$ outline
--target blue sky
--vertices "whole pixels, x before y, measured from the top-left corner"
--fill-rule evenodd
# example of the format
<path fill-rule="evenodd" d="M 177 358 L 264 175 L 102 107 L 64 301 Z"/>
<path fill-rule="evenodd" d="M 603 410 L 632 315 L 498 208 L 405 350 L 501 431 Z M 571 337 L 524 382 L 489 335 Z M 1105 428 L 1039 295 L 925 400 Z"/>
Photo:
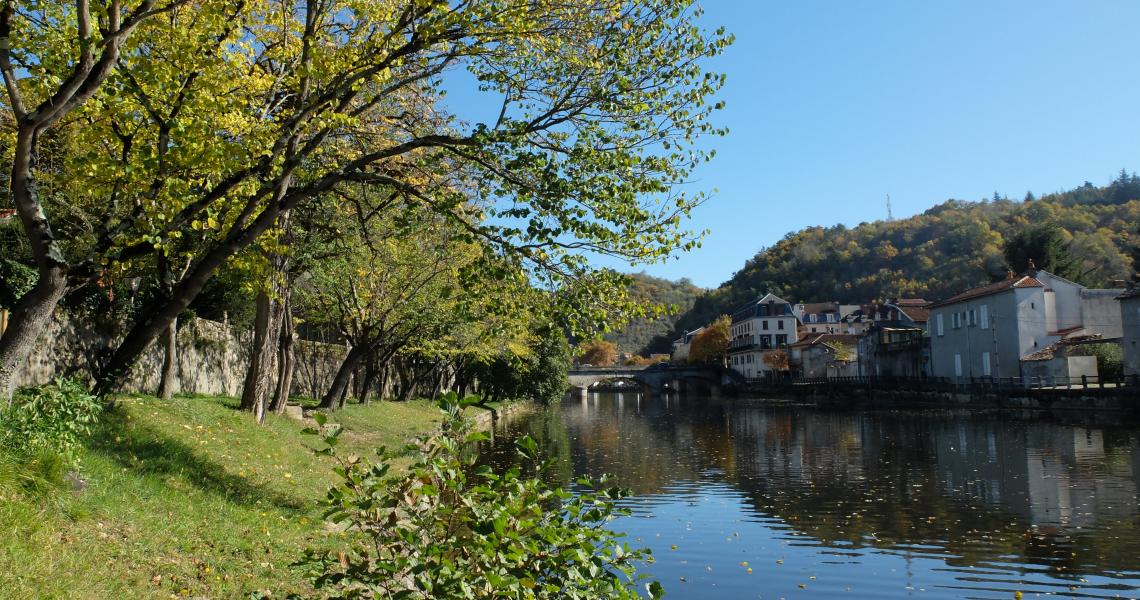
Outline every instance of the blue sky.
<path fill-rule="evenodd" d="M 895 218 L 916 214 L 948 198 L 977 200 L 997 192 L 1015 198 L 1072 188 L 1086 180 L 1105 185 L 1122 167 L 1140 171 L 1140 2 L 1136 1 L 790 1 L 703 0 L 709 30 L 723 24 L 736 35 L 736 43 L 709 68 L 728 74 L 719 121 L 730 129 L 729 136 L 710 141 L 718 157 L 696 172 L 696 187 L 717 193 L 694 213 L 690 228 L 711 230 L 702 247 L 667 263 L 633 268 L 671 279 L 687 277 L 700 286 L 715 287 L 729 278 L 751 256 L 788 233 L 812 225 L 854 224 L 886 218 L 886 194 L 890 195 Z"/>

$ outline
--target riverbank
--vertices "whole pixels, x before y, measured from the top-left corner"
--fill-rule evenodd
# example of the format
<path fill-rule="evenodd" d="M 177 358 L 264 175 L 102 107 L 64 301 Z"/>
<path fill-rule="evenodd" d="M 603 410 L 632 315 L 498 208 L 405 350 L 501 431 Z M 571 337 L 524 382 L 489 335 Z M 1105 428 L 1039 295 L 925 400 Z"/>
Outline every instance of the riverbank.
<path fill-rule="evenodd" d="M 59 499 L 46 502 L 0 491 L 0 587 L 5 598 L 157 598 L 184 597 L 221 598 L 247 597 L 258 591 L 277 597 L 311 591 L 300 569 L 290 566 L 307 547 L 329 543 L 317 503 L 334 479 L 332 458 L 313 454 L 304 447 L 314 441 L 300 432 L 307 425 L 289 417 L 270 415 L 262 427 L 237 409 L 237 399 L 212 397 L 181 397 L 165 402 L 152 397 L 129 396 L 107 415 L 84 451 L 82 490 L 62 492 Z M 381 402 L 365 406 L 351 405 L 333 415 L 332 420 L 344 425 L 343 452 L 369 456 L 377 446 L 400 447 L 408 438 L 436 427 L 443 415 L 427 400 L 401 403 Z"/>

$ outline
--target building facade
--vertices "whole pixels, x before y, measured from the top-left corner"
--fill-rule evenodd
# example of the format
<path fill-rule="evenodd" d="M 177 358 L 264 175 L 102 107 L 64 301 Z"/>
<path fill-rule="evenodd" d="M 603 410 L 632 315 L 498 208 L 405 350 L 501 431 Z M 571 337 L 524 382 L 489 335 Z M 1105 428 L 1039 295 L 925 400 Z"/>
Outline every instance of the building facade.
<path fill-rule="evenodd" d="M 773 367 L 772 363 L 778 365 L 786 364 L 787 347 L 797 341 L 799 320 L 795 313 L 793 305 L 785 300 L 770 293 L 734 312 L 730 329 L 730 341 L 728 353 L 728 363 L 732 369 L 747 378 L 765 377 L 774 371 L 783 370 Z M 785 357 L 782 362 L 777 359 L 781 351 Z"/>
<path fill-rule="evenodd" d="M 1119 317 L 1108 314 L 1104 300 L 1113 290 L 1091 290 L 1050 273 L 1031 269 L 1025 274 L 968 290 L 930 307 L 928 329 L 931 342 L 931 370 L 933 375 L 959 381 L 988 377 L 1022 377 L 1021 360 L 1061 340 L 1081 336 L 1118 337 L 1121 329 Z"/>
<path fill-rule="evenodd" d="M 1118 300 L 1122 329 L 1121 344 L 1123 352 L 1123 368 L 1125 376 L 1140 375 L 1140 286 L 1126 291 L 1118 296 Z"/>

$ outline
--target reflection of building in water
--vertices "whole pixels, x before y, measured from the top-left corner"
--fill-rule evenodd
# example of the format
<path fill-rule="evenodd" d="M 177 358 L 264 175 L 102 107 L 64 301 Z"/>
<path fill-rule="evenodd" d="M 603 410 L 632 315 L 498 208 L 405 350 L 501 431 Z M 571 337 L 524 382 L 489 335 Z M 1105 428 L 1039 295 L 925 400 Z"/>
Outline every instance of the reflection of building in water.
<path fill-rule="evenodd" d="M 970 502 L 1005 508 L 1023 517 L 1028 517 L 1027 494 L 1027 475 L 1023 458 L 1025 453 L 1023 428 L 1010 423 L 994 420 L 971 420 L 955 419 L 933 422 L 928 437 L 937 466 L 938 488 L 944 496 Z"/>
<path fill-rule="evenodd" d="M 734 411 L 729 427 L 738 461 L 736 475 L 741 478 L 808 484 L 818 480 L 833 483 L 848 478 L 859 478 L 863 476 L 861 420 L 856 416 L 833 414 L 812 414 L 808 416 L 791 411 L 774 411 L 750 407 L 739 407 Z"/>
<path fill-rule="evenodd" d="M 1030 480 L 1030 506 L 1033 524 L 1086 528 L 1105 520 L 1114 521 L 1137 516 L 1136 494 L 1135 451 L 1133 447 L 1107 448 L 1100 429 L 1058 427 L 1040 427 L 1029 438 L 1026 459 Z"/>

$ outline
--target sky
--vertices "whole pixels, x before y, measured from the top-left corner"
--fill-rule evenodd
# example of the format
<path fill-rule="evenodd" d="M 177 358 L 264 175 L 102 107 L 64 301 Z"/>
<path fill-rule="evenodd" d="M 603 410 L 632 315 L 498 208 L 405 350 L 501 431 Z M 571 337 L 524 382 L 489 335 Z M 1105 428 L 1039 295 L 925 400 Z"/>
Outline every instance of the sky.
<path fill-rule="evenodd" d="M 1020 200 L 1031 189 L 1036 195 L 1077 187 L 1087 180 L 1104 186 L 1122 169 L 1140 170 L 1140 1 L 830 1 L 703 0 L 703 23 L 711 30 L 722 24 L 737 37 L 734 45 L 707 66 L 728 76 L 720 96 L 727 105 L 715 118 L 730 134 L 708 141 L 718 156 L 695 173 L 693 187 L 713 193 L 709 201 L 695 210 L 687 228 L 709 231 L 699 248 L 666 263 L 632 268 L 606 261 L 601 265 L 673 279 L 686 277 L 701 287 L 717 287 L 759 250 L 806 226 L 856 225 L 886 218 L 888 194 L 895 219 L 914 215 L 949 198 L 979 200 L 997 193 Z"/>

